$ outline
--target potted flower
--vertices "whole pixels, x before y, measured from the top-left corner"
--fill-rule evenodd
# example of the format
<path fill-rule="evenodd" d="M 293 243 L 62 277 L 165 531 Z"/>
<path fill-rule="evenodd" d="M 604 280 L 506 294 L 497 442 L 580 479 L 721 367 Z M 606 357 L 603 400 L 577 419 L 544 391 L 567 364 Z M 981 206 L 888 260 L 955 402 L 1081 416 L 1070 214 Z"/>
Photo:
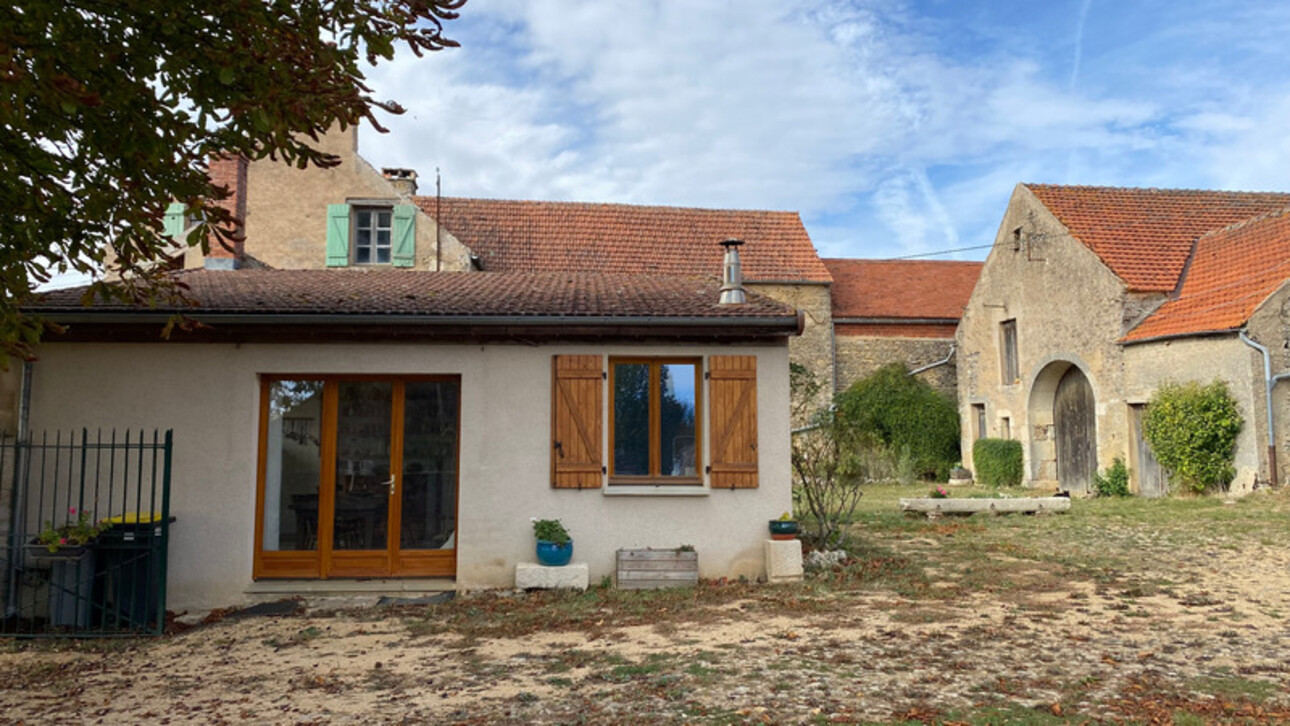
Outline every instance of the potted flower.
<path fill-rule="evenodd" d="M 559 519 L 542 519 L 532 518 L 534 533 L 537 539 L 536 553 L 539 563 L 544 566 L 563 566 L 568 564 L 572 558 L 573 542 L 568 532 Z"/>
<path fill-rule="evenodd" d="M 797 521 L 793 519 L 789 512 L 785 512 L 777 519 L 769 520 L 769 529 L 772 539 L 777 540 L 789 540 L 794 539 L 799 532 L 799 526 Z"/>
<path fill-rule="evenodd" d="M 69 516 L 75 517 L 56 527 L 50 521 L 46 521 L 45 526 L 30 546 L 35 557 L 42 559 L 77 559 L 85 554 L 88 546 L 104 531 L 112 525 L 106 520 L 95 522 L 87 511 L 71 507 L 68 511 Z"/>

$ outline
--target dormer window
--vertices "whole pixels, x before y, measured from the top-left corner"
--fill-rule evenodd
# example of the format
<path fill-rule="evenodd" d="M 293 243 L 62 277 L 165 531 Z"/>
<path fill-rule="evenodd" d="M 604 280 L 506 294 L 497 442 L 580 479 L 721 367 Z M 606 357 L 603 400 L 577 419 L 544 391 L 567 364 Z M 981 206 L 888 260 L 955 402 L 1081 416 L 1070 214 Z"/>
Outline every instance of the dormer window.
<path fill-rule="evenodd" d="M 392 207 L 368 207 L 352 207 L 352 214 L 354 229 L 353 264 L 390 264 L 391 257 Z"/>
<path fill-rule="evenodd" d="M 417 209 L 414 205 L 383 203 L 379 200 L 364 201 L 328 205 L 326 240 L 326 263 L 328 267 L 343 267 L 353 265 L 391 265 L 395 267 L 413 267 L 415 259 L 415 226 Z"/>

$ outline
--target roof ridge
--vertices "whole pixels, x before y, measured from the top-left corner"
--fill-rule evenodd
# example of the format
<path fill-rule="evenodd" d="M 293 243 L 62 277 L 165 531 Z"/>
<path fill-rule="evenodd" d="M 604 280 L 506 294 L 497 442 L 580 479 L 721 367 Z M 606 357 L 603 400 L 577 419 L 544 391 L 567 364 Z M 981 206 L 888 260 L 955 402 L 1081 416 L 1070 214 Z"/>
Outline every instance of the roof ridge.
<path fill-rule="evenodd" d="M 962 260 L 927 260 L 892 258 L 847 258 L 831 257 L 827 258 L 821 257 L 821 261 L 827 264 L 831 262 L 897 263 L 898 264 L 928 264 L 945 265 L 949 264 L 960 265 L 983 265 L 984 261 Z"/>
<path fill-rule="evenodd" d="M 1290 192 L 1278 191 L 1224 190 L 1189 188 L 1147 187 L 1096 185 L 1062 184 L 1023 182 L 1020 184 L 1029 189 L 1039 188 L 1048 189 L 1094 190 L 1193 194 L 1200 195 L 1249 195 L 1282 196 L 1290 198 Z"/>
<path fill-rule="evenodd" d="M 1199 236 L 1196 241 L 1199 242 L 1205 239 L 1227 233 L 1237 231 L 1243 228 L 1278 217 L 1284 216 L 1290 213 L 1290 204 L 1279 209 L 1249 217 L 1219 228 L 1207 231 Z"/>
<path fill-rule="evenodd" d="M 482 202 L 487 203 L 508 203 L 528 205 L 549 205 L 592 208 L 600 207 L 605 208 L 656 209 L 692 212 L 759 213 L 784 214 L 800 217 L 800 212 L 795 210 L 751 208 L 741 208 L 703 207 L 656 204 L 641 204 L 618 202 L 598 202 L 559 200 L 544 200 L 443 196 L 444 201 Z M 414 195 L 413 200 L 435 201 L 437 197 L 430 195 Z"/>

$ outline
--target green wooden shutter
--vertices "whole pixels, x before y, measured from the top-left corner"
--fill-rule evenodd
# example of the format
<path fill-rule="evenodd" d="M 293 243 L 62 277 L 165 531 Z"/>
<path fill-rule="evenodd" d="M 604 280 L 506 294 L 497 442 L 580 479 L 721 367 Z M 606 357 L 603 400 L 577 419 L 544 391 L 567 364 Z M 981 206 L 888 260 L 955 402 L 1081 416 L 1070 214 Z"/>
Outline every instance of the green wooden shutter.
<path fill-rule="evenodd" d="M 394 205 L 393 210 L 391 253 L 391 261 L 393 266 L 400 267 L 413 267 L 415 258 L 415 223 L 417 207 L 413 205 Z"/>
<path fill-rule="evenodd" d="M 164 217 L 163 229 L 165 236 L 181 242 L 186 241 L 178 239 L 184 230 L 185 212 L 185 205 L 180 202 L 172 202 L 167 208 Z"/>
<path fill-rule="evenodd" d="M 350 208 L 348 204 L 329 204 L 327 208 L 326 251 L 326 266 L 348 266 L 349 260 Z"/>

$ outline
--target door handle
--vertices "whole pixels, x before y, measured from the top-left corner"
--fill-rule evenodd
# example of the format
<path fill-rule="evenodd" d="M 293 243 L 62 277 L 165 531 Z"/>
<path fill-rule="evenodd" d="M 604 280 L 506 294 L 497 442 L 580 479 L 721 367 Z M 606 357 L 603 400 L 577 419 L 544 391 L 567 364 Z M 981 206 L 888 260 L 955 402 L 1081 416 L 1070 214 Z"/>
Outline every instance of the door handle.
<path fill-rule="evenodd" d="M 389 489 L 390 496 L 394 496 L 396 488 L 396 477 L 392 476 L 388 481 L 382 483 L 382 485 L 387 486 Z"/>

